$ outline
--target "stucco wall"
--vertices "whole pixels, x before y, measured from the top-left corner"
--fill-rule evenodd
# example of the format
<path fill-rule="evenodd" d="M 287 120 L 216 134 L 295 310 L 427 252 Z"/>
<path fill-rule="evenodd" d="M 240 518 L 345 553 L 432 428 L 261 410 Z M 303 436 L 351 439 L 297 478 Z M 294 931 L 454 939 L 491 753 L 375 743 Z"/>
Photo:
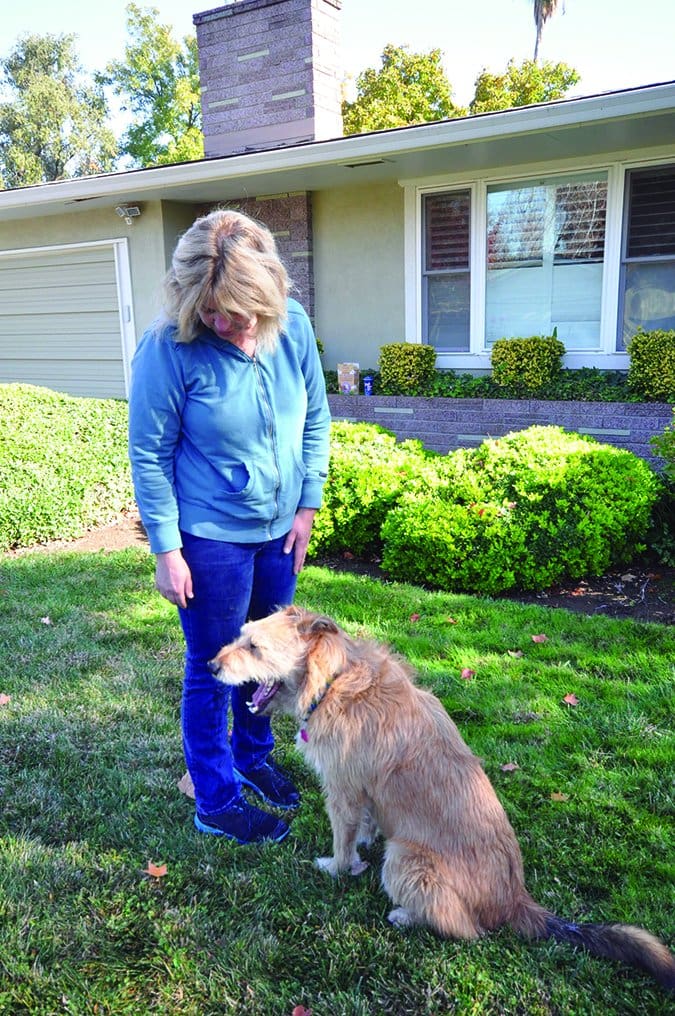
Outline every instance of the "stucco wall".
<path fill-rule="evenodd" d="M 180 235 L 189 228 L 199 213 L 197 206 L 176 202 L 141 202 L 141 214 L 128 225 L 111 209 L 89 209 L 75 210 L 66 215 L 43 216 L 19 221 L 0 222 L 0 250 L 45 247 L 55 245 L 127 238 L 133 295 L 133 309 L 137 338 L 161 309 L 161 283 Z"/>
<path fill-rule="evenodd" d="M 165 270 L 164 236 L 162 226 L 162 210 L 160 202 L 147 202 L 142 205 L 142 214 L 128 225 L 115 213 L 114 208 L 73 210 L 66 215 L 43 216 L 18 221 L 0 222 L 0 250 L 48 247 L 55 245 L 127 238 L 133 290 L 133 310 L 137 336 L 141 334 L 145 326 L 155 315 L 160 302 L 159 283 Z"/>
<path fill-rule="evenodd" d="M 314 276 L 316 299 L 316 332 L 325 347 L 323 362 L 326 369 L 334 369 L 338 360 L 359 362 L 363 369 L 377 366 L 380 346 L 386 343 L 404 341 L 404 272 L 403 191 L 396 183 L 376 186 L 338 189 L 328 192 L 315 192 L 313 196 Z"/>
<path fill-rule="evenodd" d="M 193 223 L 198 216 L 198 212 L 193 206 L 175 202 L 164 201 L 161 206 L 162 214 L 164 261 L 164 268 L 168 270 L 174 249 L 180 237 Z"/>

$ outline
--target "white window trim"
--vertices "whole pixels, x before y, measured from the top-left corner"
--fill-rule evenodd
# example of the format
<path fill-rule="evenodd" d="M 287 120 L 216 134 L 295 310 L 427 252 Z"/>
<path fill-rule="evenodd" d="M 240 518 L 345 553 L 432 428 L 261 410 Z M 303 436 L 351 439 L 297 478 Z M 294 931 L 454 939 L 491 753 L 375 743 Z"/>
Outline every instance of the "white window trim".
<path fill-rule="evenodd" d="M 478 179 L 452 176 L 398 181 L 404 192 L 405 338 L 407 342 L 421 344 L 422 285 L 422 198 L 424 194 L 467 190 L 471 192 L 470 268 L 471 276 L 471 302 L 470 351 L 466 353 L 438 352 L 437 367 L 461 371 L 488 371 L 491 366 L 491 355 L 484 348 L 486 286 L 486 221 L 487 189 L 490 185 L 538 178 L 544 173 L 562 175 L 593 171 L 606 172 L 608 185 L 605 248 L 601 302 L 600 342 L 597 350 L 573 351 L 565 355 L 563 362 L 566 368 L 596 367 L 625 370 L 630 366 L 628 353 L 616 351 L 620 289 L 621 257 L 625 183 L 628 171 L 632 169 L 671 164 L 675 159 L 675 148 L 640 158 L 626 151 L 617 161 L 595 160 L 581 163 L 576 160 L 564 160 L 553 166 L 549 163 L 514 167 L 507 172 L 487 172 Z"/>
<path fill-rule="evenodd" d="M 74 250 L 79 248 L 88 249 L 98 247 L 113 247 L 118 311 L 120 327 L 122 359 L 125 391 L 128 398 L 131 378 L 131 362 L 136 345 L 132 284 L 131 279 L 128 238 L 121 237 L 92 241 L 84 241 L 76 243 L 67 243 L 1 250 L 0 257 L 12 257 L 43 253 Z"/>

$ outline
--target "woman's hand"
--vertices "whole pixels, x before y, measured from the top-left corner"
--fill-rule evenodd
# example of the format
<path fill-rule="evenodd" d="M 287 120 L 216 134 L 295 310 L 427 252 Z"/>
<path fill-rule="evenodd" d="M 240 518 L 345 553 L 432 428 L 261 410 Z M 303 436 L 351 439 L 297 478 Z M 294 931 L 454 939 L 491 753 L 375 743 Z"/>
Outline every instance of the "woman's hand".
<path fill-rule="evenodd" d="M 286 538 L 283 549 L 286 554 L 293 552 L 294 556 L 293 572 L 297 575 L 302 569 L 304 564 L 316 509 L 308 508 L 298 508 L 292 526 Z"/>
<path fill-rule="evenodd" d="M 184 559 L 180 549 L 156 554 L 155 585 L 160 594 L 170 602 L 183 608 L 187 607 L 187 601 L 193 597 L 192 578 L 190 570 Z"/>

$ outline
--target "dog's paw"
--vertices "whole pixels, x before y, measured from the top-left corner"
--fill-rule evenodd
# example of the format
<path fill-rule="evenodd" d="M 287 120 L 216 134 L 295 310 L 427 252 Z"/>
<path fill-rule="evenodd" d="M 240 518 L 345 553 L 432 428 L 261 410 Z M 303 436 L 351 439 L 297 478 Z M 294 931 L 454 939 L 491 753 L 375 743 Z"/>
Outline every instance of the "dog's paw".
<path fill-rule="evenodd" d="M 314 859 L 314 866 L 318 869 L 327 873 L 334 878 L 340 873 L 334 857 L 319 857 Z"/>
<path fill-rule="evenodd" d="M 388 915 L 388 919 L 395 927 L 403 929 L 412 926 L 415 922 L 413 915 L 406 908 L 400 907 L 391 911 Z"/>
<path fill-rule="evenodd" d="M 350 869 L 350 873 L 352 876 L 356 876 L 360 875 L 369 868 L 369 862 L 358 859 L 352 863 Z"/>

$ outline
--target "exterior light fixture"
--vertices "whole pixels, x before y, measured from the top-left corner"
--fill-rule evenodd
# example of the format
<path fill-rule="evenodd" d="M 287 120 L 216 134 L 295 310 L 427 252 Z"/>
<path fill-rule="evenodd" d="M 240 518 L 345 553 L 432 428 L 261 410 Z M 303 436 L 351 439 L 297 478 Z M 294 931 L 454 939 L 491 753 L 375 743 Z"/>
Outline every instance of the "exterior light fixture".
<path fill-rule="evenodd" d="M 131 225 L 133 221 L 133 218 L 141 216 L 141 209 L 137 206 L 117 206 L 115 209 L 117 215 L 124 219 L 126 225 Z"/>

